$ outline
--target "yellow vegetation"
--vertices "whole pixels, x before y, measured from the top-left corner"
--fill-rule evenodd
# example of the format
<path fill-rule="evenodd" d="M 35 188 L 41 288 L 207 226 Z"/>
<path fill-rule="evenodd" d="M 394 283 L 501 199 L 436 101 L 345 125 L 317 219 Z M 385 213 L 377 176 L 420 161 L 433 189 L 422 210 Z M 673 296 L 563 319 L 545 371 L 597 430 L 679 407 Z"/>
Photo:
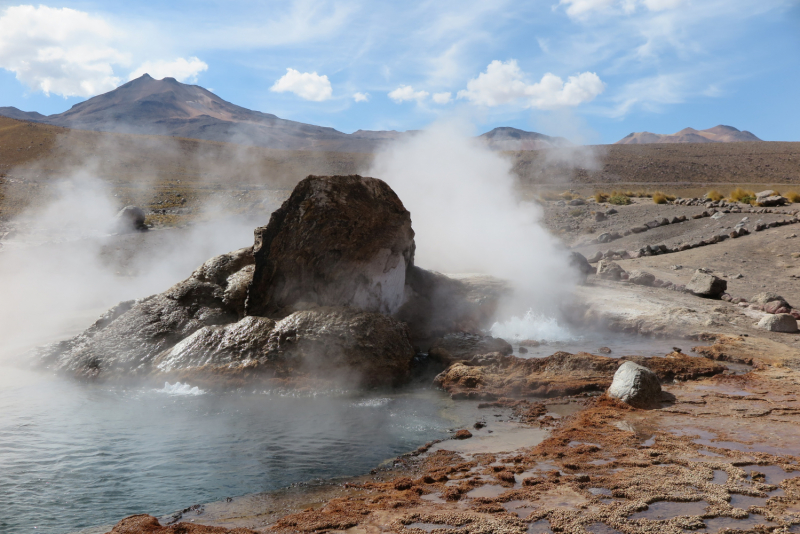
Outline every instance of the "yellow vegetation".
<path fill-rule="evenodd" d="M 725 197 L 719 191 L 715 190 L 711 190 L 706 194 L 706 198 L 712 201 L 718 201 L 723 199 Z"/>
<path fill-rule="evenodd" d="M 800 196 L 797 192 L 791 191 L 784 196 L 786 197 L 789 202 L 794 203 L 800 203 Z"/>
<path fill-rule="evenodd" d="M 609 194 L 601 192 L 597 192 L 593 195 L 597 203 L 600 203 L 607 202 L 610 196 Z"/>
<path fill-rule="evenodd" d="M 652 194 L 653 203 L 659 204 L 663 204 L 674 201 L 676 198 L 676 196 L 666 194 L 662 192 L 656 192 Z"/>

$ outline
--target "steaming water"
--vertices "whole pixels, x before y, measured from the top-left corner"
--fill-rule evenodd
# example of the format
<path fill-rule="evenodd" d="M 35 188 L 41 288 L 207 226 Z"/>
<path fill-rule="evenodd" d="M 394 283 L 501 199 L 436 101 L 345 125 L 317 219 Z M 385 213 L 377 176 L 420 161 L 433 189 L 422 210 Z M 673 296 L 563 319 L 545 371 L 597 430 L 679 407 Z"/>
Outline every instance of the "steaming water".
<path fill-rule="evenodd" d="M 455 413 L 442 409 L 451 402 L 440 393 L 428 390 L 355 397 L 346 395 L 285 396 L 263 392 L 214 394 L 186 384 L 165 384 L 164 388 L 123 389 L 82 384 L 0 368 L 0 533 L 36 532 L 58 534 L 101 524 L 109 524 L 133 513 L 167 514 L 194 504 L 283 487 L 296 482 L 364 473 L 386 459 L 408 451 L 432 439 L 444 437 Z"/>
<path fill-rule="evenodd" d="M 616 357 L 625 355 L 662 356 L 671 352 L 674 347 L 681 347 L 687 353 L 690 341 L 677 338 L 657 338 L 584 329 L 579 331 L 558 323 L 557 319 L 529 310 L 523 317 L 516 316 L 493 324 L 490 330 L 491 336 L 503 338 L 514 346 L 516 356 L 527 358 L 536 358 L 549 356 L 558 350 L 574 353 L 584 351 L 598 354 L 600 347 L 612 349 L 609 356 Z M 539 346 L 526 346 L 527 353 L 519 353 L 519 342 L 533 340 L 539 342 Z"/>

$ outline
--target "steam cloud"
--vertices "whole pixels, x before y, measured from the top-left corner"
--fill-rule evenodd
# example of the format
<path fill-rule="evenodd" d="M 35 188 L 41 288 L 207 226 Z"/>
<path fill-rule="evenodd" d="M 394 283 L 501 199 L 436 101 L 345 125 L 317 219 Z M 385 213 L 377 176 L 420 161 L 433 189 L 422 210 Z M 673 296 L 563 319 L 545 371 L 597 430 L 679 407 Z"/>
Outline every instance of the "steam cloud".
<path fill-rule="evenodd" d="M 421 267 L 447 273 L 478 273 L 489 274 L 512 282 L 516 293 L 515 312 L 520 313 L 530 308 L 535 311 L 552 313 L 560 301 L 565 298 L 576 281 L 576 274 L 568 267 L 568 254 L 540 224 L 543 213 L 539 206 L 518 200 L 516 179 L 511 172 L 512 163 L 501 155 L 489 150 L 468 136 L 469 127 L 461 122 L 454 121 L 435 124 L 420 134 L 393 145 L 390 149 L 378 155 L 369 174 L 387 181 L 411 213 L 417 249 L 415 263 Z"/>

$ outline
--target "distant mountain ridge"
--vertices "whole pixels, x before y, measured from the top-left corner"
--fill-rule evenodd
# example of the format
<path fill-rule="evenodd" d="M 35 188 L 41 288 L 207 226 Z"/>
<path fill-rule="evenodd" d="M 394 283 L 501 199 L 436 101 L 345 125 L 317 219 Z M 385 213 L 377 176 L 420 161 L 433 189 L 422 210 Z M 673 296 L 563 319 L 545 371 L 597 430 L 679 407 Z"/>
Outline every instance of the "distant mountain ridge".
<path fill-rule="evenodd" d="M 731 126 L 719 125 L 705 130 L 698 130 L 691 128 L 686 128 L 674 134 L 656 134 L 648 132 L 634 132 L 614 144 L 639 144 L 662 143 L 697 143 L 720 142 L 740 142 L 763 141 L 749 131 L 741 131 Z"/>
<path fill-rule="evenodd" d="M 389 142 L 415 135 L 419 131 L 377 131 L 359 130 L 349 135 L 333 128 L 312 125 L 280 118 L 272 114 L 255 111 L 230 103 L 200 86 L 183 84 L 172 78 L 156 80 L 147 73 L 109 92 L 96 96 L 74 106 L 66 112 L 47 116 L 34 112 L 25 112 L 13 107 L 0 107 L 0 115 L 16 119 L 46 123 L 67 128 L 125 133 L 164 135 L 227 142 L 289 150 L 316 150 L 346 152 L 373 152 Z M 570 144 L 568 140 L 501 126 L 478 137 L 491 148 L 497 150 L 529 150 Z"/>

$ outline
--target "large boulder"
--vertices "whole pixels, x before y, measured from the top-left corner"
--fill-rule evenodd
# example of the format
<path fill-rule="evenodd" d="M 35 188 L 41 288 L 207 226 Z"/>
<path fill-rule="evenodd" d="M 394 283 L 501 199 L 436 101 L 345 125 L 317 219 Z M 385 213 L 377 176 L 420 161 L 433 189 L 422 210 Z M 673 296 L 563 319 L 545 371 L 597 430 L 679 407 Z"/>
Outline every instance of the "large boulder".
<path fill-rule="evenodd" d="M 687 290 L 695 295 L 707 298 L 712 298 L 716 299 L 720 298 L 727 288 L 727 281 L 708 273 L 697 269 L 689 283 L 686 287 Z"/>
<path fill-rule="evenodd" d="M 570 266 L 578 272 L 581 280 L 585 282 L 586 279 L 589 274 L 596 274 L 597 269 L 590 264 L 586 257 L 578 252 L 574 251 L 570 253 L 569 260 Z"/>
<path fill-rule="evenodd" d="M 350 306 L 361 310 L 393 314 L 403 305 L 407 268 L 413 264 L 414 238 L 410 215 L 392 189 L 382 180 L 351 175 L 326 177 L 310 176 L 299 183 L 281 207 L 273 213 L 267 226 L 256 229 L 254 246 L 255 270 L 246 305 L 247 315 L 285 315 L 293 311 L 321 306 Z"/>
<path fill-rule="evenodd" d="M 661 400 L 661 385 L 657 375 L 646 367 L 637 364 L 631 361 L 627 361 L 618 368 L 614 375 L 611 385 L 607 391 L 608 396 L 615 398 L 636 407 L 647 407 L 656 405 Z"/>
<path fill-rule="evenodd" d="M 798 331 L 798 324 L 796 319 L 791 315 L 787 313 L 779 313 L 781 314 L 767 315 L 759 320 L 758 327 L 769 331 L 788 333 L 794 333 Z"/>
<path fill-rule="evenodd" d="M 781 302 L 783 306 L 791 308 L 787 301 L 781 296 L 775 293 L 769 292 L 763 292 L 755 295 L 751 298 L 749 302 L 763 306 L 768 304 L 772 302 Z"/>

